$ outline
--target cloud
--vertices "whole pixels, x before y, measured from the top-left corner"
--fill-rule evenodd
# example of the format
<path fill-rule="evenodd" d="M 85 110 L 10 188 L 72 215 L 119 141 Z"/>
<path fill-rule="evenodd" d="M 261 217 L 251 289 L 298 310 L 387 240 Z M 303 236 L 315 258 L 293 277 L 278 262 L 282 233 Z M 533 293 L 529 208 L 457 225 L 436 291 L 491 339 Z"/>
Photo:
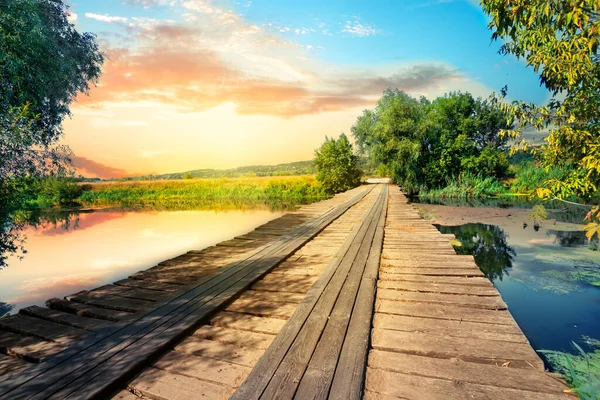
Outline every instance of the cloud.
<path fill-rule="evenodd" d="M 188 6 L 200 9 L 200 15 L 206 23 L 157 23 L 149 27 L 136 27 L 133 31 L 133 38 L 137 43 L 135 47 L 108 47 L 104 49 L 109 55 L 99 87 L 92 89 L 90 97 L 80 96 L 77 100 L 81 106 L 97 107 L 105 103 L 158 103 L 173 106 L 181 112 L 201 112 L 228 103 L 236 104 L 238 113 L 244 115 L 265 115 L 289 117 L 368 106 L 388 87 L 410 90 L 418 90 L 447 79 L 460 77 L 458 72 L 446 66 L 427 63 L 391 68 L 385 73 L 369 70 L 341 70 L 313 62 L 306 52 L 319 48 L 287 41 L 256 26 L 237 21 L 234 26 L 220 25 L 218 21 L 223 12 L 213 11 L 207 15 L 203 14 L 211 4 L 204 1 L 187 1 Z"/>
<path fill-rule="evenodd" d="M 149 8 L 154 6 L 165 5 L 169 4 L 170 5 L 175 5 L 176 2 L 172 0 L 124 0 L 122 1 L 126 4 L 133 5 L 133 6 L 140 5 L 144 7 L 145 8 Z"/>
<path fill-rule="evenodd" d="M 73 23 L 78 20 L 78 16 L 77 14 L 73 12 L 69 12 L 67 15 L 67 18 L 68 22 Z"/>
<path fill-rule="evenodd" d="M 88 18 L 103 22 L 109 23 L 120 22 L 127 22 L 129 18 L 117 16 L 111 16 L 107 14 L 102 15 L 93 13 L 85 13 L 85 17 Z"/>
<path fill-rule="evenodd" d="M 362 37 L 366 37 L 375 35 L 381 32 L 381 31 L 377 29 L 370 25 L 365 25 L 359 22 L 359 19 L 355 16 L 354 19 L 347 21 L 342 32 L 347 33 L 353 36 Z"/>
<path fill-rule="evenodd" d="M 126 171 L 122 169 L 116 168 L 111 167 L 84 157 L 78 156 L 73 156 L 72 161 L 74 166 L 78 172 L 89 176 L 98 177 L 106 179 L 111 178 L 120 178 L 126 175 Z"/>

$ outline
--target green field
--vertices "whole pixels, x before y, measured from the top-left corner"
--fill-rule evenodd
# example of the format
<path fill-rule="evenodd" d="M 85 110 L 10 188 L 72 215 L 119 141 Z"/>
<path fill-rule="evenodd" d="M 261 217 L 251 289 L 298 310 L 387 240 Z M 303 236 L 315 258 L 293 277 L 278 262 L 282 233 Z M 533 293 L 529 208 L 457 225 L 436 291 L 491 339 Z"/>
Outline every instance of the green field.
<path fill-rule="evenodd" d="M 263 205 L 274 207 L 284 207 L 290 204 L 301 204 L 320 200 L 329 197 L 313 176 L 294 176 L 292 177 L 259 177 L 237 178 L 199 179 L 111 182 L 101 182 L 85 185 L 85 189 L 77 199 L 78 203 L 87 206 L 137 206 L 147 204 L 158 204 L 163 207 L 167 204 L 174 204 L 196 206 L 203 208 L 239 208 L 244 206 Z"/>

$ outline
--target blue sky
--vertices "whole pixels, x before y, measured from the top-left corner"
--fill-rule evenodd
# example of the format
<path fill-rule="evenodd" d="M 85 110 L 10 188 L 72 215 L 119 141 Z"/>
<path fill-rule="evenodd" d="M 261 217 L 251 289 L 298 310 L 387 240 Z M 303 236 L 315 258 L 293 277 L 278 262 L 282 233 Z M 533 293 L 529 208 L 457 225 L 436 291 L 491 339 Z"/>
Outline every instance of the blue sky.
<path fill-rule="evenodd" d="M 549 97 L 535 73 L 515 58 L 497 54 L 501 43 L 491 43 L 486 17 L 474 0 L 378 0 L 370 1 L 314 0 L 294 1 L 272 0 L 72 0 L 72 19 L 79 29 L 96 33 L 101 47 L 109 56 L 100 85 L 74 108 L 74 119 L 66 124 L 67 141 L 92 171 L 94 163 L 112 168 L 110 174 L 161 172 L 208 167 L 229 167 L 246 164 L 265 164 L 308 159 L 325 136 L 347 132 L 362 110 L 372 106 L 386 86 L 398 87 L 415 96 L 424 95 L 431 99 L 451 90 L 463 90 L 484 97 L 508 84 L 510 98 L 541 103 Z M 91 144 L 82 131 L 110 132 L 119 148 L 98 142 Z M 176 126 L 177 133 L 170 131 L 167 139 L 158 133 Z"/>

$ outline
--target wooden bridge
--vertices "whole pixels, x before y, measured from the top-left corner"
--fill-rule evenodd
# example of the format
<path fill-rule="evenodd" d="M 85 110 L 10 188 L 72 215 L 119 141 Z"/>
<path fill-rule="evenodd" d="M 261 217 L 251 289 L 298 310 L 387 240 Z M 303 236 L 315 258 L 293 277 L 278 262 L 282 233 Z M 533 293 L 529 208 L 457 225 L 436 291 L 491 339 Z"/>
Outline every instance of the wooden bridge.
<path fill-rule="evenodd" d="M 83 399 L 96 398 L 176 400 L 183 399 L 309 399 L 320 398 L 347 399 L 568 399 L 562 380 L 544 371 L 543 363 L 527 341 L 493 285 L 484 277 L 471 256 L 457 256 L 450 244 L 451 235 L 442 235 L 416 212 L 396 186 L 379 184 L 359 187 L 331 199 L 305 207 L 270 222 L 245 235 L 200 251 L 192 251 L 113 284 L 47 302 L 47 308 L 27 307 L 16 315 L 0 319 L 0 399 Z"/>

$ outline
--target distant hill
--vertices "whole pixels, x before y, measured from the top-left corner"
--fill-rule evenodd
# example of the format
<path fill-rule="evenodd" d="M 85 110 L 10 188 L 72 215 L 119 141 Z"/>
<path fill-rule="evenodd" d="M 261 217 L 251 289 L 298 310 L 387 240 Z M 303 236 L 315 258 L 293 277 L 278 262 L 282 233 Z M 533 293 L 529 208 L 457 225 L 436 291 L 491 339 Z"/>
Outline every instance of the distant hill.
<path fill-rule="evenodd" d="M 316 174 L 314 162 L 312 161 L 303 161 L 273 165 L 262 165 L 246 166 L 230 169 L 201 169 L 181 172 L 156 175 L 149 175 L 123 178 L 122 180 L 157 179 L 183 179 L 187 177 L 196 178 L 233 178 L 249 176 L 279 176 L 302 175 Z"/>

